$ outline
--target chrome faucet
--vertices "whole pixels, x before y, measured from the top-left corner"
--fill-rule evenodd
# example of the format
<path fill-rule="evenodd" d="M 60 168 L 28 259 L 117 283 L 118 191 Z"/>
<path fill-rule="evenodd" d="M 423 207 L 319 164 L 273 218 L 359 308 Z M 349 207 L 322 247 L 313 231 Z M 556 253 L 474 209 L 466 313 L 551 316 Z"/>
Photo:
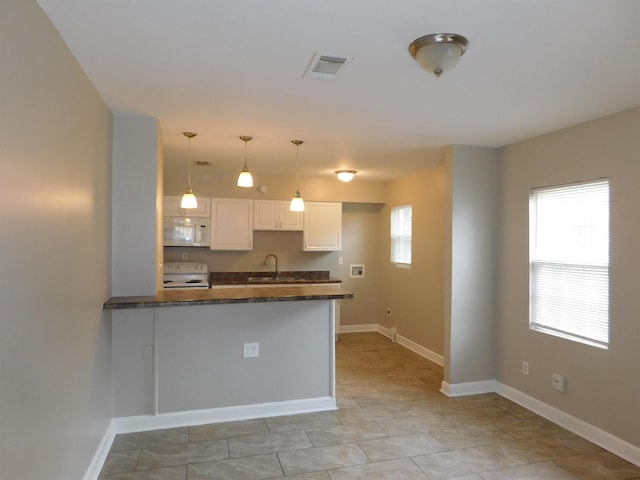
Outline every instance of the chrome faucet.
<path fill-rule="evenodd" d="M 268 265 L 267 260 L 272 256 L 275 260 L 275 265 L 274 278 L 278 278 L 280 274 L 278 267 L 278 257 L 274 254 L 270 253 L 269 255 L 268 253 L 263 261 L 263 265 Z"/>

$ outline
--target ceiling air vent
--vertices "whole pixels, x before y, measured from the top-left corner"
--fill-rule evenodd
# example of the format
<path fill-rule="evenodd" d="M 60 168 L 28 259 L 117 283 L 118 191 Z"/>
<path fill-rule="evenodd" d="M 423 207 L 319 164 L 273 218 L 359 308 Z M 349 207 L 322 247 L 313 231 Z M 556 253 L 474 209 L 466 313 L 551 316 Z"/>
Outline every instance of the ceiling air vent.
<path fill-rule="evenodd" d="M 333 79 L 354 57 L 340 54 L 321 52 L 317 52 L 314 56 L 310 64 L 305 73 L 304 77 L 316 79 Z"/>

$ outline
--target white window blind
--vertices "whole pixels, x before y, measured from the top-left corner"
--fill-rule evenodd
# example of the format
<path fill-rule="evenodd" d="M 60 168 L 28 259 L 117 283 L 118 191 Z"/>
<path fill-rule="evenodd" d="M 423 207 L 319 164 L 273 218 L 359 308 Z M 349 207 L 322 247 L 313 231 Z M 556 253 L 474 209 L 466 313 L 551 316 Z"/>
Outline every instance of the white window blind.
<path fill-rule="evenodd" d="M 391 262 L 399 264 L 411 264 L 412 258 L 411 252 L 412 248 L 412 208 L 411 204 L 392 208 L 391 213 Z"/>
<path fill-rule="evenodd" d="M 535 330 L 604 348 L 608 348 L 609 336 L 609 183 L 607 179 L 590 182 L 536 189 L 532 190 L 530 197 L 530 328 Z"/>

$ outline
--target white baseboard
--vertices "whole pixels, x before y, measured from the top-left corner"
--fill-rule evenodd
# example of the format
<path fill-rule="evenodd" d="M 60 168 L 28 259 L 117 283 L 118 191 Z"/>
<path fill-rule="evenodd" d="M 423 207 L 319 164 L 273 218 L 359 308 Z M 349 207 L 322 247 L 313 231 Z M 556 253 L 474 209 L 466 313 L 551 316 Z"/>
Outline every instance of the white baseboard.
<path fill-rule="evenodd" d="M 362 324 L 358 325 L 339 325 L 339 333 L 351 333 L 372 332 L 378 332 L 381 326 L 377 324 Z"/>
<path fill-rule="evenodd" d="M 471 382 L 455 384 L 450 384 L 442 380 L 440 392 L 449 397 L 453 397 L 491 393 L 496 392 L 496 380 L 487 380 L 485 381 Z"/>
<path fill-rule="evenodd" d="M 101 471 L 110 449 L 116 434 L 114 418 L 109 422 L 109 425 L 98 446 L 90 464 L 82 480 L 97 480 Z"/>
<path fill-rule="evenodd" d="M 423 346 L 416 343 L 401 335 L 396 335 L 396 342 L 401 345 L 428 360 L 441 366 L 445 365 L 443 356 L 432 351 Z M 373 332 L 379 333 L 390 339 L 393 339 L 391 329 L 378 324 L 362 324 L 360 325 L 341 325 L 339 329 L 339 333 L 350 333 Z"/>
<path fill-rule="evenodd" d="M 543 417 L 628 461 L 640 467 L 640 447 L 629 443 L 584 421 L 504 384 L 496 382 L 496 392 L 502 396 L 509 399 Z"/>
<path fill-rule="evenodd" d="M 320 397 L 317 398 L 249 405 L 245 405 L 198 410 L 179 412 L 164 413 L 156 415 L 148 415 L 114 418 L 115 433 L 127 433 L 205 424 L 252 419 L 313 412 L 337 410 L 336 399 L 332 397 Z"/>

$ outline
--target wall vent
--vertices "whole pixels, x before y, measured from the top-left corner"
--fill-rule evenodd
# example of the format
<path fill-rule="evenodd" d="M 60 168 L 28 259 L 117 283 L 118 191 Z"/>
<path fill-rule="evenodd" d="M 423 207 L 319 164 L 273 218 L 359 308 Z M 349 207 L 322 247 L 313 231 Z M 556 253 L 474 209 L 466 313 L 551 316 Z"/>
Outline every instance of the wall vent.
<path fill-rule="evenodd" d="M 303 77 L 317 79 L 333 79 L 338 73 L 342 71 L 347 64 L 353 59 L 353 56 L 344 55 L 340 54 L 323 52 L 316 52 Z"/>
<path fill-rule="evenodd" d="M 194 167 L 212 167 L 213 165 L 212 163 L 206 160 L 194 160 L 193 159 L 192 164 Z"/>

